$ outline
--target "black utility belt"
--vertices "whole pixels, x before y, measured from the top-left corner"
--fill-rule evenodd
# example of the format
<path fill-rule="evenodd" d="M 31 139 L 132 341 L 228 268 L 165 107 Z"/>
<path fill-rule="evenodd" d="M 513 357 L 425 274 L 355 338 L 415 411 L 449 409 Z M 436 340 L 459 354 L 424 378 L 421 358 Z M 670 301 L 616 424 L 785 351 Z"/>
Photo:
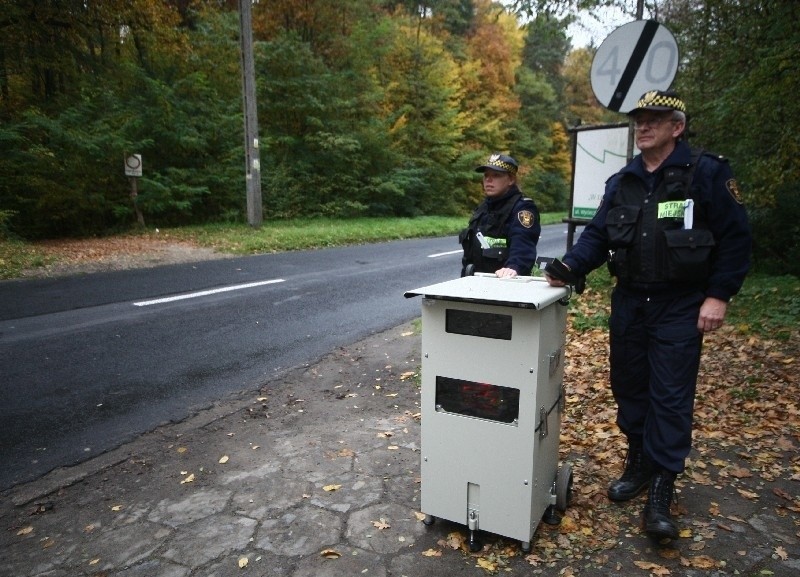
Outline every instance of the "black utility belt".
<path fill-rule="evenodd" d="M 508 254 L 508 247 L 496 247 L 494 248 L 481 248 L 481 254 L 483 258 L 504 260 Z"/>

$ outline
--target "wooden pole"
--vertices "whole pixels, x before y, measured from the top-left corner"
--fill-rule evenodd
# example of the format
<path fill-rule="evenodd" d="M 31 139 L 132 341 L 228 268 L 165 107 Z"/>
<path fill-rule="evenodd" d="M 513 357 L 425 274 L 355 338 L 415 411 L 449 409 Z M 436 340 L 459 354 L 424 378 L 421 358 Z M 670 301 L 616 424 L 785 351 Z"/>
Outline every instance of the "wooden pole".
<path fill-rule="evenodd" d="M 143 227 L 145 226 L 145 222 L 137 201 L 138 195 L 138 186 L 136 177 L 130 177 L 131 189 L 130 195 L 137 219 L 138 224 Z"/>
<path fill-rule="evenodd" d="M 246 187 L 248 222 L 252 227 L 261 227 L 263 220 L 263 210 L 261 186 L 256 97 L 252 31 L 252 0 L 239 0 L 241 53 L 242 57 L 242 81 L 245 137 Z"/>

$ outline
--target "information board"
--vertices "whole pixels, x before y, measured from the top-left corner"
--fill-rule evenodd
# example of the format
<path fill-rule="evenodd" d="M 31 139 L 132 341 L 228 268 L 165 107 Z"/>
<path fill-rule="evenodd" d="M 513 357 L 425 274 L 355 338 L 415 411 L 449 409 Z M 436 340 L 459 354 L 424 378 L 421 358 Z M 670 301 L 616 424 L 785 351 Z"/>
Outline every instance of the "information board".
<path fill-rule="evenodd" d="M 628 125 L 608 127 L 604 126 L 580 128 L 575 128 L 576 140 L 574 164 L 573 195 L 571 219 L 590 220 L 596 212 L 604 193 L 605 181 L 627 164 Z M 638 153 L 638 149 L 634 148 L 634 154 Z"/>

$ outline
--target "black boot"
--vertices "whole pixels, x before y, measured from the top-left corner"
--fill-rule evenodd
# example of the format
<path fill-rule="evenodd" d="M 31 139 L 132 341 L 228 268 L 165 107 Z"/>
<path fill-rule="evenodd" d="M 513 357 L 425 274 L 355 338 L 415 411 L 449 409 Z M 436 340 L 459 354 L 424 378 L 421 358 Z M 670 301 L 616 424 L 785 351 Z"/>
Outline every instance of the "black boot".
<path fill-rule="evenodd" d="M 634 498 L 647 488 L 650 483 L 653 473 L 653 468 L 651 462 L 644 454 L 641 441 L 630 441 L 623 474 L 619 479 L 610 483 L 607 492 L 609 499 L 616 501 L 627 501 Z"/>
<path fill-rule="evenodd" d="M 648 495 L 648 501 L 644 510 L 645 532 L 655 539 L 677 539 L 679 535 L 678 524 L 671 518 L 670 507 L 673 497 L 675 474 L 665 470 L 659 470 L 653 478 Z"/>

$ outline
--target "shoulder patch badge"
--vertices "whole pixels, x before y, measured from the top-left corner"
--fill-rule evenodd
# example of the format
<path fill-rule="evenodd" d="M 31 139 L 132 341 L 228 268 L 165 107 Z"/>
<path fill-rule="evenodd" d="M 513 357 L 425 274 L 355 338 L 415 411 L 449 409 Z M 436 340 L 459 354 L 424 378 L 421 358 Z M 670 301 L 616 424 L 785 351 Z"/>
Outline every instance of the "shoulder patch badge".
<path fill-rule="evenodd" d="M 728 191 L 732 196 L 737 203 L 743 204 L 743 199 L 739 190 L 737 183 L 735 179 L 729 179 L 726 183 L 726 187 Z"/>
<path fill-rule="evenodd" d="M 534 216 L 532 212 L 528 210 L 523 210 L 518 212 L 517 217 L 521 225 L 526 228 L 531 228 L 533 225 L 535 220 Z"/>

